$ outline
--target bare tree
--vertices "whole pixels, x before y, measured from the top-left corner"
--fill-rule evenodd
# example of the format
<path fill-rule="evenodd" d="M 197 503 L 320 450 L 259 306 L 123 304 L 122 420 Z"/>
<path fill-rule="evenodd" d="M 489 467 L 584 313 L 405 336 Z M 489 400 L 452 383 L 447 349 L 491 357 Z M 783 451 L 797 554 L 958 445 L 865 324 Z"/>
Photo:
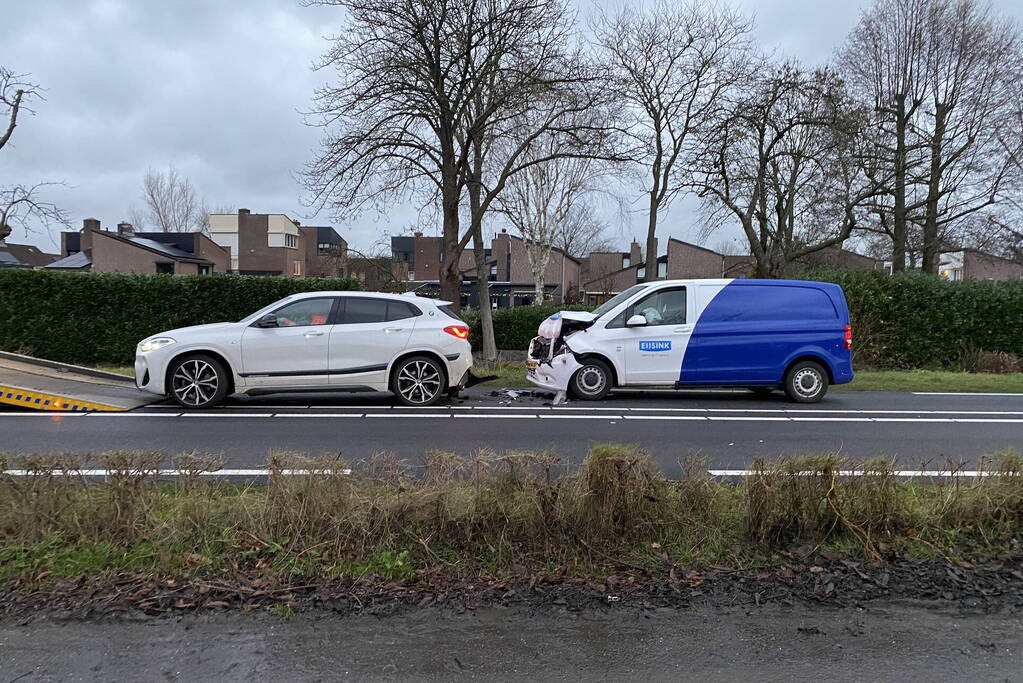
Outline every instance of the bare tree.
<path fill-rule="evenodd" d="M 38 225 L 48 226 L 52 223 L 69 225 L 69 216 L 65 211 L 41 197 L 41 190 L 49 186 L 64 184 L 51 182 L 41 182 L 32 184 L 0 185 L 0 243 L 11 234 L 15 226 L 28 232 Z M 21 115 L 32 112 L 28 105 L 31 101 L 42 99 L 39 86 L 25 80 L 25 75 L 15 73 L 4 67 L 0 67 L 0 150 L 10 144 Z"/>
<path fill-rule="evenodd" d="M 546 299 L 545 275 L 553 248 L 561 240 L 574 208 L 577 215 L 587 193 L 596 192 L 595 182 L 601 174 L 593 160 L 584 158 L 559 158 L 546 163 L 531 166 L 511 179 L 505 192 L 499 199 L 499 207 L 505 218 L 523 239 L 535 287 L 534 303 L 541 306 Z M 534 148 L 528 156 L 539 154 L 550 154 L 552 150 Z"/>
<path fill-rule="evenodd" d="M 616 16 L 599 18 L 594 28 L 601 51 L 613 66 L 622 93 L 630 130 L 642 147 L 639 159 L 645 179 L 648 208 L 646 258 L 656 259 L 656 235 L 658 218 L 684 186 L 680 178 L 688 158 L 694 152 L 695 131 L 718 116 L 722 95 L 746 72 L 751 44 L 750 38 L 751 22 L 724 5 L 690 0 L 683 3 L 661 0 L 649 12 L 627 4 Z M 647 279 L 656 279 L 656 269 L 650 267 L 646 274 Z"/>
<path fill-rule="evenodd" d="M 1000 134 L 1011 114 L 1012 95 L 1022 75 L 1019 30 L 1012 22 L 996 18 L 989 7 L 972 0 L 880 0 L 863 16 L 839 55 L 839 64 L 855 95 L 873 110 L 872 140 L 874 149 L 864 170 L 874 176 L 888 175 L 891 179 L 884 193 L 872 203 L 871 210 L 877 220 L 877 231 L 891 236 L 893 269 L 900 271 L 919 250 L 924 271 L 935 273 L 942 244 L 970 239 L 980 225 L 993 225 L 988 219 L 973 217 L 1003 200 L 1003 189 L 1013 166 L 1001 146 Z"/>
<path fill-rule="evenodd" d="M 337 70 L 338 82 L 317 91 L 311 121 L 326 128 L 320 155 L 307 167 L 305 177 L 315 203 L 341 216 L 350 215 L 390 196 L 416 193 L 436 199 L 441 208 L 443 261 L 440 277 L 441 298 L 460 302 L 460 256 L 470 239 L 475 238 L 475 251 L 482 253 L 482 219 L 509 178 L 523 166 L 518 149 L 500 163 L 491 159 L 490 147 L 523 110 L 539 109 L 547 114 L 530 119 L 537 125 L 523 139 L 523 150 L 539 137 L 563 130 L 566 116 L 589 103 L 548 94 L 579 78 L 580 72 L 566 56 L 571 25 L 563 0 L 307 0 L 308 4 L 339 6 L 347 10 L 349 21 L 318 66 Z M 461 231 L 460 210 L 468 188 L 470 228 Z M 482 315 L 485 336 L 488 315 Z"/>
<path fill-rule="evenodd" d="M 562 223 L 555 240 L 555 246 L 573 258 L 582 258 L 594 252 L 606 252 L 615 250 L 615 246 L 607 234 L 607 224 L 599 217 L 596 205 L 587 197 L 582 201 L 576 202 L 571 206 L 565 219 Z"/>
<path fill-rule="evenodd" d="M 160 232 L 209 232 L 209 209 L 190 180 L 182 175 L 175 167 L 169 166 L 165 173 L 149 169 L 144 177 L 142 198 L 144 206 L 141 210 L 134 207 L 129 210 L 130 221 L 139 229 L 146 229 L 151 227 Z"/>
<path fill-rule="evenodd" d="M 693 167 L 694 183 L 701 195 L 732 220 L 738 221 L 748 241 L 759 277 L 780 277 L 792 261 L 830 247 L 840 246 L 857 226 L 858 213 L 863 204 L 879 192 L 879 184 L 862 173 L 860 135 L 867 119 L 846 99 L 840 79 L 829 71 L 807 72 L 791 63 L 771 68 L 740 93 L 727 115 L 707 136 L 702 161 Z"/>

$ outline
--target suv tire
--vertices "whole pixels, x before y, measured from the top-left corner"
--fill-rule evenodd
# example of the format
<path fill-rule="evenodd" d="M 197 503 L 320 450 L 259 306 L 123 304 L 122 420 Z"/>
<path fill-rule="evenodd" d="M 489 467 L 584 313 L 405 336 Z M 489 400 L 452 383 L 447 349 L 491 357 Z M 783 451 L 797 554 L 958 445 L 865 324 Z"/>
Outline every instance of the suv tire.
<path fill-rule="evenodd" d="M 447 386 L 445 369 L 435 360 L 426 356 L 413 356 L 400 361 L 393 369 L 390 384 L 391 390 L 399 402 L 406 406 L 423 407 L 434 405 L 445 393 Z"/>
<path fill-rule="evenodd" d="M 228 373 L 221 362 L 211 356 L 200 354 L 193 354 L 185 356 L 174 361 L 168 374 L 168 387 L 170 396 L 179 406 L 189 409 L 202 409 L 220 406 L 228 396 L 230 380 Z"/>

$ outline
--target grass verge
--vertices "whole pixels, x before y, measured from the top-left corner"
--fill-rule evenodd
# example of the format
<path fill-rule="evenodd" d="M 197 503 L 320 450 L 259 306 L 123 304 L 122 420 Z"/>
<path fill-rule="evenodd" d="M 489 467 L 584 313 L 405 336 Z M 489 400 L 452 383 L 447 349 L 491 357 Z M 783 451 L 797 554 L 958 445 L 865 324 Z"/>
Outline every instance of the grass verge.
<path fill-rule="evenodd" d="M 1023 393 L 1023 373 L 1001 374 L 922 370 L 897 371 L 857 370 L 853 382 L 832 387 L 836 391 L 893 391 L 904 392 L 921 391 Z M 525 369 L 521 363 L 500 362 L 492 365 L 488 364 L 474 369 L 475 374 L 495 374 L 499 378 L 487 385 L 495 387 L 533 387 L 525 378 Z"/>
<path fill-rule="evenodd" d="M 488 575 L 513 578 L 527 572 L 555 572 L 589 579 L 626 569 L 657 574 L 693 566 L 753 567 L 780 562 L 778 554 L 797 547 L 824 549 L 850 557 L 879 561 L 896 554 L 947 560 L 1018 552 L 1023 529 L 1023 461 L 1011 451 L 984 460 L 989 476 L 926 482 L 895 477 L 891 461 L 852 462 L 830 454 L 754 464 L 752 475 L 734 483 L 712 479 L 698 460 L 682 462 L 683 477 L 670 481 L 657 471 L 647 454 L 629 445 L 596 445 L 583 463 L 567 467 L 551 452 L 476 453 L 470 456 L 430 451 L 416 469 L 385 454 L 353 465 L 334 457 L 272 456 L 267 485 L 243 487 L 200 475 L 219 466 L 215 458 L 192 454 L 174 460 L 180 476 L 172 483 L 158 481 L 155 475 L 165 456 L 156 452 L 112 452 L 91 463 L 111 471 L 105 482 L 88 484 L 77 472 L 86 463 L 74 456 L 3 456 L 0 469 L 28 470 L 28 476 L 0 475 L 0 580 L 18 580 L 22 585 L 78 577 L 115 576 L 125 571 L 215 579 L 244 573 L 272 583 L 369 576 L 384 581 L 402 581 L 423 573 L 457 577 Z M 288 468 L 302 469 L 308 474 L 284 475 Z"/>

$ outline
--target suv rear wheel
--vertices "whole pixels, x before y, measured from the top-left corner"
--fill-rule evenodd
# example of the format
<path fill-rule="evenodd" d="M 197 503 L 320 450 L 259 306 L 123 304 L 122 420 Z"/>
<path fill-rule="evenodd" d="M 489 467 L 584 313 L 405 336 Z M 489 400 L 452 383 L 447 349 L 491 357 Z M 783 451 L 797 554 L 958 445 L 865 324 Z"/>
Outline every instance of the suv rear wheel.
<path fill-rule="evenodd" d="M 227 372 L 221 363 L 212 357 L 204 355 L 189 355 L 174 361 L 169 374 L 169 387 L 171 396 L 178 405 L 192 409 L 203 409 L 220 405 L 228 395 L 229 381 Z"/>
<path fill-rule="evenodd" d="M 581 362 L 583 366 L 575 372 L 569 384 L 570 393 L 576 398 L 583 400 L 601 400 L 609 393 L 613 386 L 613 376 L 607 364 L 600 360 L 592 359 Z"/>
<path fill-rule="evenodd" d="M 786 373 L 784 384 L 785 393 L 791 401 L 803 403 L 812 403 L 820 401 L 827 392 L 829 382 L 827 373 L 819 363 L 807 360 L 796 363 Z"/>
<path fill-rule="evenodd" d="M 436 403 L 442 395 L 446 386 L 444 370 L 437 361 L 425 356 L 415 356 L 403 360 L 394 368 L 391 381 L 391 389 L 401 404 L 408 406 L 424 407 Z"/>

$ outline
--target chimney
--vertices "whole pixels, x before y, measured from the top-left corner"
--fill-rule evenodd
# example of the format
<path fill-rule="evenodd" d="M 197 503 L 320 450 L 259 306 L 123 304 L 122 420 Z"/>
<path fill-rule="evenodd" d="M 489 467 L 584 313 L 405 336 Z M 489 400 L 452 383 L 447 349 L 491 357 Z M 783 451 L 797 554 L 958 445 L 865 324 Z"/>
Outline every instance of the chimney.
<path fill-rule="evenodd" d="M 87 253 L 91 252 L 93 232 L 101 230 L 101 223 L 98 219 L 90 218 L 83 219 L 83 226 L 80 239 L 79 250 Z"/>
<path fill-rule="evenodd" d="M 117 224 L 117 233 L 122 236 L 128 237 L 132 237 L 135 233 L 134 228 L 132 224 L 128 222 L 122 222 Z"/>
<path fill-rule="evenodd" d="M 241 208 L 239 209 L 238 210 L 238 215 L 246 215 L 250 214 L 250 210 L 247 208 Z"/>
<path fill-rule="evenodd" d="M 642 254 L 640 245 L 634 239 L 631 243 L 629 256 L 630 262 L 630 266 L 635 266 L 642 262 Z"/>

